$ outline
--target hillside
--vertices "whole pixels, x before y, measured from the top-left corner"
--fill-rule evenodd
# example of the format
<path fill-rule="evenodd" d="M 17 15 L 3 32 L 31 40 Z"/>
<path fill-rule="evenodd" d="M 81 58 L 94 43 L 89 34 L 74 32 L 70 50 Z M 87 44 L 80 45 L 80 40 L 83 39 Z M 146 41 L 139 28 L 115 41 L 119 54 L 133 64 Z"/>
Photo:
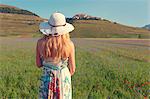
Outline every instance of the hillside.
<path fill-rule="evenodd" d="M 102 20 L 73 20 L 73 22 L 72 22 L 75 27 L 75 32 L 74 30 L 72 34 L 71 32 L 72 37 L 92 37 L 96 38 L 101 37 L 119 37 L 123 38 L 121 37 L 130 38 L 149 38 L 150 36 L 150 31 L 148 30 L 135 27 L 131 27 L 120 24 L 116 22 L 112 22 L 108 20 L 104 19 Z"/>
<path fill-rule="evenodd" d="M 77 14 L 71 18 L 67 18 L 67 21 L 71 23 L 75 26 L 75 30 L 70 34 L 72 38 L 73 37 L 92 38 L 100 38 L 98 37 L 107 38 L 115 37 L 128 38 L 149 38 L 150 36 L 150 30 L 149 30 L 142 28 L 131 27 L 120 24 L 116 22 L 112 22 L 106 19 L 103 19 L 99 17 L 96 17 L 85 14 Z M 29 11 L 12 6 L 4 5 L 0 5 L 0 36 L 41 36 L 41 33 L 39 33 L 39 23 L 48 19 L 44 19 L 33 13 Z"/>
<path fill-rule="evenodd" d="M 22 9 L 12 6 L 1 4 L 0 5 L 0 13 L 5 13 L 18 14 L 28 15 L 39 16 L 34 13 L 23 9 Z"/>
<path fill-rule="evenodd" d="M 0 17 L 0 36 L 16 36 L 21 35 L 25 36 L 29 35 L 33 35 L 33 33 L 35 33 L 39 32 L 38 29 L 38 27 L 39 23 L 43 21 L 44 19 L 33 13 L 32 12 L 21 9 L 11 6 L 4 5 L 0 5 L 0 12 L 1 10 Z M 6 11 L 6 7 L 7 9 L 11 9 L 9 13 Z"/>

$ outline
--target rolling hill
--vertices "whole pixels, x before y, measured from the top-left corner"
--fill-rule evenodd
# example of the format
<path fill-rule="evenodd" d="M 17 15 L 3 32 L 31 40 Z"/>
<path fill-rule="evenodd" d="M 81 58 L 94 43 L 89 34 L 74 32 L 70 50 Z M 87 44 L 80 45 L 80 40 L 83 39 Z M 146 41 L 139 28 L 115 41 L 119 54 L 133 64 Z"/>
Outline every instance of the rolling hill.
<path fill-rule="evenodd" d="M 22 9 L 12 6 L 1 4 L 0 5 L 0 11 L 1 13 L 5 13 L 18 14 L 28 15 L 39 16 L 34 13 L 27 10 Z"/>
<path fill-rule="evenodd" d="M 146 25 L 142 28 L 144 28 L 150 30 L 150 24 Z"/>
<path fill-rule="evenodd" d="M 119 37 L 124 38 L 149 38 L 150 36 L 150 31 L 145 29 L 134 27 L 127 26 L 114 22 L 109 21 L 109 20 L 104 19 L 102 20 L 73 20 L 73 24 L 76 28 L 71 35 L 74 37 L 88 37 L 99 38 L 99 37 L 106 38 L 110 38 L 112 37 L 121 38 Z"/>
<path fill-rule="evenodd" d="M 70 34 L 72 38 L 73 37 L 90 38 L 109 38 L 114 37 L 121 38 L 149 38 L 150 36 L 150 30 L 149 30 L 142 28 L 132 27 L 123 25 L 116 22 L 113 22 L 106 19 L 98 18 L 100 17 L 95 17 L 80 13 L 82 14 L 77 14 L 71 18 L 67 18 L 67 21 L 71 23 L 75 26 L 75 30 Z M 0 36 L 41 36 L 41 33 L 39 33 L 39 28 L 38 30 L 39 23 L 48 19 L 44 19 L 32 12 L 25 10 L 12 6 L 4 5 L 0 5 Z"/>
<path fill-rule="evenodd" d="M 43 21 L 44 19 L 40 17 L 34 13 L 30 12 L 31 11 L 24 10 L 16 7 L 5 5 L 0 5 L 0 36 L 16 36 L 21 35 L 25 36 L 29 35 L 28 36 L 34 33 L 37 33 L 38 31 L 38 27 L 39 23 Z"/>

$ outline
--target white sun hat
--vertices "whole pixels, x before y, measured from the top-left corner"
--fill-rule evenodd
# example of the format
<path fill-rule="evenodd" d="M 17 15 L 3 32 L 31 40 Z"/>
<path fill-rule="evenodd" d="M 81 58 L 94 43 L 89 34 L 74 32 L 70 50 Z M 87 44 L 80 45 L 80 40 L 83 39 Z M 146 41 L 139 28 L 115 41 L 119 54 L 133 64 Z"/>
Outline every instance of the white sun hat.
<path fill-rule="evenodd" d="M 56 12 L 52 14 L 48 21 L 40 23 L 39 28 L 41 32 L 45 35 L 47 35 L 51 34 L 52 36 L 56 36 L 65 34 L 70 32 L 74 30 L 74 26 L 73 25 L 66 22 L 66 19 L 64 15 L 60 13 Z"/>

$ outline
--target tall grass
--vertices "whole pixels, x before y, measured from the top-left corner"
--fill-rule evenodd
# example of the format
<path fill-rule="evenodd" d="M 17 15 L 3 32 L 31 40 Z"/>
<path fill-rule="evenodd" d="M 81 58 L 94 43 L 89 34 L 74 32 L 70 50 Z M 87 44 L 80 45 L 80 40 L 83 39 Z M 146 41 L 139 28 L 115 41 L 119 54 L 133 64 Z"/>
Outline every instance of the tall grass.
<path fill-rule="evenodd" d="M 79 47 L 76 47 L 76 73 L 72 76 L 73 98 L 76 99 L 102 99 L 106 98 L 117 99 L 140 99 L 144 97 L 148 97 L 149 93 L 149 80 L 150 76 L 149 72 L 150 70 L 149 63 L 144 61 L 140 61 L 118 55 L 117 54 L 107 50 L 99 50 L 95 52 L 90 52 Z M 24 98 L 22 97 L 31 98 L 38 98 L 38 88 L 40 84 L 40 80 L 39 79 L 42 72 L 43 71 L 35 66 L 35 48 L 36 42 L 11 42 L 6 44 L 1 42 L 0 55 L 0 98 Z M 125 51 L 127 50 L 122 50 Z"/>
<path fill-rule="evenodd" d="M 118 56 L 110 52 L 106 51 L 104 51 L 93 53 L 86 52 L 82 50 L 77 50 L 81 53 L 77 55 L 80 59 L 77 62 L 77 66 L 78 66 L 76 75 L 73 77 L 74 95 L 75 99 L 82 99 L 83 97 L 91 99 L 97 99 L 102 98 L 102 99 L 106 98 L 121 99 L 139 99 L 145 97 L 143 96 L 148 96 L 149 92 L 148 93 L 150 85 L 149 87 L 148 81 L 150 77 L 149 73 L 150 67 L 149 68 L 149 63 L 143 62 L 141 62 L 125 58 L 121 56 Z"/>

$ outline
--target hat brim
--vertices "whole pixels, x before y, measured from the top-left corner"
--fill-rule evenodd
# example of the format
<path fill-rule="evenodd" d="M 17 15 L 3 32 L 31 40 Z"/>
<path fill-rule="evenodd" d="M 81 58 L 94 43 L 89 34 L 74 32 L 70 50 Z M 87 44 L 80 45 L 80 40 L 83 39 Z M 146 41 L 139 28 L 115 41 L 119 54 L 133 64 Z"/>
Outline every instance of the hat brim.
<path fill-rule="evenodd" d="M 60 35 L 62 35 L 70 32 L 74 30 L 74 26 L 72 24 L 66 23 L 66 25 L 65 26 L 53 27 L 48 24 L 48 22 L 42 22 L 41 24 L 40 22 L 39 29 L 44 35 L 47 35 L 57 33 Z"/>

